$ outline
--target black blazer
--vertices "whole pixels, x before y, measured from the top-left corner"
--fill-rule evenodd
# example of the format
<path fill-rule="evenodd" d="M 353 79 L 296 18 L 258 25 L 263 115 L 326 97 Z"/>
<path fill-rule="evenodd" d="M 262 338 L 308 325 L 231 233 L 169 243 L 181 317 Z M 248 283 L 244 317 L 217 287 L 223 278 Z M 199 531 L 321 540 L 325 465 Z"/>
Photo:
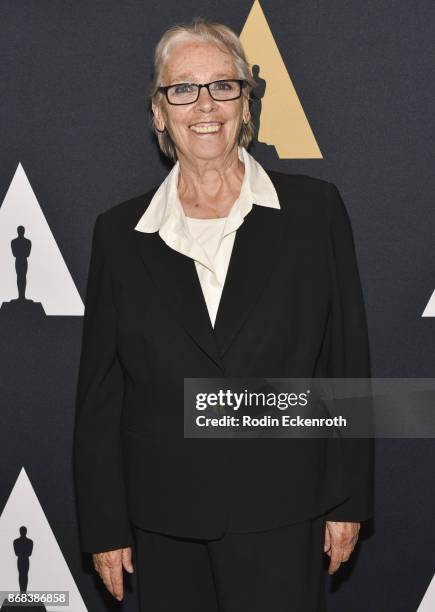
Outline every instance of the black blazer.
<path fill-rule="evenodd" d="M 237 232 L 214 329 L 210 320 L 193 260 L 167 246 L 157 233 L 143 233 L 134 229 L 157 188 L 105 211 L 96 219 L 88 279 L 76 405 L 74 441 L 74 469 L 82 551 L 99 552 L 133 544 L 131 522 L 137 526 L 167 534 L 212 539 L 230 531 L 256 531 L 280 526 L 326 513 L 329 520 L 362 521 L 373 515 L 373 439 L 184 439 L 183 377 L 370 377 L 369 346 L 365 312 L 350 220 L 336 186 L 331 183 L 307 176 L 267 171 L 277 190 L 281 209 L 254 205 Z"/>

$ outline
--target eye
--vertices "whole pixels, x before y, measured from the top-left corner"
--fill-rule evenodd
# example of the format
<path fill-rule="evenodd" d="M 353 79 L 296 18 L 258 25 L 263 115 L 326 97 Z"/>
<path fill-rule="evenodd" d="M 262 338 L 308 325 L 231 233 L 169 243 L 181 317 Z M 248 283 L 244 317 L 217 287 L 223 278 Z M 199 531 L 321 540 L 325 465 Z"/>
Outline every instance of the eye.
<path fill-rule="evenodd" d="M 196 86 L 188 83 L 184 83 L 175 86 L 171 88 L 171 93 L 175 94 L 179 94 L 192 93 Z"/>
<path fill-rule="evenodd" d="M 235 83 L 231 81 L 218 81 L 212 84 L 212 90 L 217 91 L 230 91 L 234 89 L 235 89 Z"/>

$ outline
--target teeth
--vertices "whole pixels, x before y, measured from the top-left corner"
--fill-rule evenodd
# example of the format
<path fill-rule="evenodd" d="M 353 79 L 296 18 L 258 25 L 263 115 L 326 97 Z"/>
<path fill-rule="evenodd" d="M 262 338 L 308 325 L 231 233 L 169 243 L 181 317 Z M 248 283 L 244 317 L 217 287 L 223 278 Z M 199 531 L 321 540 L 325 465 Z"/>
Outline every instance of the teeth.
<path fill-rule="evenodd" d="M 215 123 L 214 125 L 204 126 L 195 125 L 191 126 L 192 130 L 198 133 L 209 133 L 216 132 L 221 128 L 221 124 L 216 125 Z"/>

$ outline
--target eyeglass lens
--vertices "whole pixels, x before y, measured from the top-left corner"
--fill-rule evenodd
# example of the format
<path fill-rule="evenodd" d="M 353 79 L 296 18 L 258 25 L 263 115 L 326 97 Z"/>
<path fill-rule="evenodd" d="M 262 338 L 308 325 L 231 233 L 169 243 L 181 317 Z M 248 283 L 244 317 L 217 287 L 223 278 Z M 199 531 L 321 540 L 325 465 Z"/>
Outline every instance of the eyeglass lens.
<path fill-rule="evenodd" d="M 229 80 L 225 81 L 221 80 L 211 83 L 209 86 L 210 93 L 215 100 L 227 100 L 238 97 L 240 94 L 240 83 L 237 81 Z M 186 83 L 173 86 L 168 89 L 168 98 L 171 103 L 180 104 L 192 102 L 196 100 L 198 96 L 198 86 L 194 84 Z"/>

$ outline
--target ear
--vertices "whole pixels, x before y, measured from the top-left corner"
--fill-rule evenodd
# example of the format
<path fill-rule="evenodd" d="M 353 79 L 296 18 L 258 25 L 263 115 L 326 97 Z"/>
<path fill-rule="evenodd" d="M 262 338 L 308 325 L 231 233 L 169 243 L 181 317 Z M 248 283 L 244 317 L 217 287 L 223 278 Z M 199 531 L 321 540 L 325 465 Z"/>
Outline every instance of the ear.
<path fill-rule="evenodd" d="M 154 117 L 154 122 L 158 130 L 163 131 L 165 127 L 165 123 L 163 117 L 163 116 L 160 105 L 157 105 L 153 99 L 152 104 L 152 109 Z"/>
<path fill-rule="evenodd" d="M 243 121 L 244 123 L 248 123 L 251 118 L 251 116 L 249 104 L 249 94 L 244 94 L 243 97 L 243 102 L 242 113 Z"/>

